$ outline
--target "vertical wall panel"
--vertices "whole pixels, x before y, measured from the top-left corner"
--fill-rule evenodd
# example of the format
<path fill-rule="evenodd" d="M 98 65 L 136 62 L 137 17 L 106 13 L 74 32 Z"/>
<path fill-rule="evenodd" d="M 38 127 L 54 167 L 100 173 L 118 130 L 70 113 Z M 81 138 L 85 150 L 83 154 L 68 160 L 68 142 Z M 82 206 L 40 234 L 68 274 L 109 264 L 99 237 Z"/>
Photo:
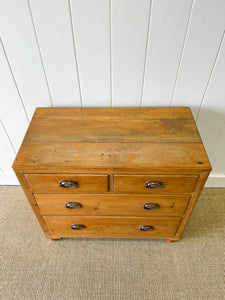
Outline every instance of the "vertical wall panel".
<path fill-rule="evenodd" d="M 201 135 L 214 170 L 209 184 L 224 186 L 225 174 L 224 148 L 225 136 L 225 44 L 224 36 L 225 24 L 225 0 L 219 0 L 93 0 L 0 0 L 0 170 L 0 184 L 14 184 L 18 183 L 10 168 L 15 154 L 21 143 L 34 109 L 38 106 L 145 106 L 191 106 Z"/>
<path fill-rule="evenodd" d="M 112 11 L 112 80 L 113 106 L 138 106 L 140 105 L 142 90 L 143 77 L 147 38 L 148 32 L 148 25 L 150 10 L 150 0 L 113 0 L 111 5 Z"/>
<path fill-rule="evenodd" d="M 80 106 L 80 96 L 74 48 L 69 8 L 68 1 L 54 0 L 30 0 L 30 4 L 38 39 L 46 73 L 52 100 L 54 106 Z"/>
<path fill-rule="evenodd" d="M 14 74 L 29 117 L 31 117 L 36 106 L 50 106 L 51 104 L 45 78 L 35 37 L 29 10 L 28 2 L 25 0 L 6 0 L 8 1 L 0 0 L 0 34 L 8 56 Z"/>
<path fill-rule="evenodd" d="M 144 106 L 154 105 L 161 106 L 170 106 L 174 86 L 179 63 L 182 50 L 192 2 L 191 0 L 170 0 L 166 1 L 162 0 L 152 1 L 152 11 L 151 15 L 146 64 L 142 104 Z"/>
<path fill-rule="evenodd" d="M 222 127 L 225 120 L 225 38 L 223 38 L 223 42 L 220 49 L 217 60 L 204 97 L 199 114 L 197 120 L 197 124 L 202 138 L 205 146 L 208 153 L 211 153 L 213 147 L 217 139 L 219 133 Z"/>
<path fill-rule="evenodd" d="M 224 157 L 225 149 L 225 123 L 224 121 L 224 125 L 219 135 L 212 152 L 210 155 L 211 162 L 213 166 L 213 172 L 217 174 L 223 174 L 224 176 L 224 181 L 225 179 L 225 161 Z M 225 186 L 225 182 L 224 185 L 222 186 Z"/>
<path fill-rule="evenodd" d="M 11 144 L 6 133 L 1 121 L 0 122 L 0 142 L 1 140 L 0 147 L 0 167 L 2 171 L 4 174 L 8 173 L 12 173 L 12 168 L 11 168 L 15 155 L 15 153 Z"/>
<path fill-rule="evenodd" d="M 74 28 L 74 35 L 77 54 L 78 66 L 83 106 L 110 106 L 110 29 L 109 6 L 109 0 L 72 0 L 71 3 L 72 16 Z"/>
<path fill-rule="evenodd" d="M 193 10 L 190 21 L 190 27 L 188 32 L 183 55 L 179 72 L 172 105 L 175 106 L 183 106 L 181 105 L 191 106 L 195 117 L 196 115 L 200 104 L 207 84 L 208 79 L 214 63 L 225 26 L 225 0 L 217 0 L 213 1 L 209 0 L 199 0 L 194 2 Z"/>
<path fill-rule="evenodd" d="M 15 157 L 15 153 L 6 133 L 2 123 L 0 119 L 0 168 L 0 185 L 19 185 L 19 183 L 11 167 Z"/>
<path fill-rule="evenodd" d="M 1 43 L 0 44 L 0 117 L 10 137 L 12 142 L 15 149 L 18 150 L 21 143 L 27 127 L 28 125 L 28 121 L 24 110 L 12 75 Z"/>

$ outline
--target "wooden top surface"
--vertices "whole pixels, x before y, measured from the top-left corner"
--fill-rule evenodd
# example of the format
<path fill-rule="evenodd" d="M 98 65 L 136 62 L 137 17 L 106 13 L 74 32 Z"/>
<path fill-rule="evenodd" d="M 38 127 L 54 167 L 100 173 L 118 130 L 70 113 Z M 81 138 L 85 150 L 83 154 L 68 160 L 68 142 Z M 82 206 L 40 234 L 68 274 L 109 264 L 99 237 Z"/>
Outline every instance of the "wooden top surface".
<path fill-rule="evenodd" d="M 192 114 L 189 108 L 37 108 L 27 133 L 24 141 L 29 142 L 114 142 L 118 143 L 137 142 L 201 142 L 200 138 L 193 119 Z"/>
<path fill-rule="evenodd" d="M 190 108 L 37 108 L 13 165 L 14 169 L 37 169 L 69 167 L 74 168 L 162 168 L 194 168 L 207 169 L 211 168 L 192 115 Z"/>

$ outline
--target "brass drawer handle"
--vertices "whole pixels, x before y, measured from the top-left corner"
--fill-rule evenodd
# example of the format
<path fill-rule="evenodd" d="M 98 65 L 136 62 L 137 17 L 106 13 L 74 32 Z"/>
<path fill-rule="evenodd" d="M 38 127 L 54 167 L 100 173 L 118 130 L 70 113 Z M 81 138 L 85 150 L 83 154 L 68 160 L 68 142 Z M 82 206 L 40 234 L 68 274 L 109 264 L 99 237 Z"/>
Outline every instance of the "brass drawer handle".
<path fill-rule="evenodd" d="M 164 185 L 163 182 L 154 180 L 150 181 L 146 181 L 144 185 L 145 185 L 146 188 L 152 189 L 156 189 L 163 188 Z"/>
<path fill-rule="evenodd" d="M 159 208 L 160 207 L 158 203 L 145 203 L 144 205 L 143 203 L 143 208 L 147 210 L 154 210 Z"/>
<path fill-rule="evenodd" d="M 67 202 L 65 205 L 66 208 L 71 209 L 78 209 L 82 207 L 82 205 L 78 202 Z"/>
<path fill-rule="evenodd" d="M 71 229 L 76 230 L 81 230 L 86 228 L 86 226 L 81 224 L 73 224 L 72 226 L 71 224 Z"/>
<path fill-rule="evenodd" d="M 140 230 L 145 231 L 150 231 L 154 230 L 154 226 L 148 225 L 141 225 L 139 228 Z"/>
<path fill-rule="evenodd" d="M 73 180 L 63 180 L 59 182 L 59 185 L 64 188 L 77 188 L 78 186 L 78 182 Z"/>

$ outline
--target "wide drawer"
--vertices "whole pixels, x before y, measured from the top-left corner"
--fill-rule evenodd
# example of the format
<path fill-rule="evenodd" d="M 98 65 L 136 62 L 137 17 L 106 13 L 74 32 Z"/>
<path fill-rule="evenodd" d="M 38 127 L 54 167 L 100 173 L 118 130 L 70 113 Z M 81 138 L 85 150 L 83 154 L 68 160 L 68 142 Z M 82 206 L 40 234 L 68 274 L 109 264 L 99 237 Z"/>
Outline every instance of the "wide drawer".
<path fill-rule="evenodd" d="M 103 193 L 108 191 L 108 175 L 100 174 L 102 175 L 88 174 L 25 174 L 25 176 L 31 189 L 35 193 L 94 193 Z"/>
<path fill-rule="evenodd" d="M 154 237 L 163 238 L 170 237 L 174 236 L 176 232 L 181 219 L 177 217 L 170 217 L 172 218 L 164 217 L 159 218 L 153 217 L 89 217 L 61 216 L 44 216 L 44 218 L 50 231 L 53 236 L 68 237 L 125 237 L 148 238 Z M 147 231 L 140 230 L 141 228 L 147 230 Z"/>
<path fill-rule="evenodd" d="M 115 216 L 155 216 L 159 215 L 172 216 L 179 216 L 183 214 L 185 210 L 190 197 L 187 195 L 164 195 L 159 196 L 143 195 L 101 195 L 97 194 L 93 195 L 85 194 L 74 195 L 56 194 L 34 194 L 42 215 L 67 215 L 86 216 L 90 215 Z"/>
<path fill-rule="evenodd" d="M 114 189 L 116 193 L 130 193 L 139 194 L 137 193 L 146 194 L 176 194 L 191 193 L 194 189 L 199 176 L 177 175 L 123 175 L 119 174 L 114 176 Z"/>

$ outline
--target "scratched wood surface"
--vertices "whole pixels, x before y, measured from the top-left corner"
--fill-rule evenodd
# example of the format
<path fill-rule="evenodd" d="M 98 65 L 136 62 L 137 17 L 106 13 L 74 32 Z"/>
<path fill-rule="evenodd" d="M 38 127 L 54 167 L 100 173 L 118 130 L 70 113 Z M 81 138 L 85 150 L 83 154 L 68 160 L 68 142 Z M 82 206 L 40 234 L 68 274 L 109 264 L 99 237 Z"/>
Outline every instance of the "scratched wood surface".
<path fill-rule="evenodd" d="M 127 168 L 131 167 L 142 168 L 167 168 L 210 168 L 210 165 L 193 118 L 189 108 L 71 108 L 38 108 L 35 113 L 20 150 L 18 153 L 14 163 L 14 168 L 37 168 L 60 167 L 89 168 L 93 167 L 102 168 Z"/>
<path fill-rule="evenodd" d="M 189 195 L 138 195 L 117 195 L 109 194 L 111 195 L 91 194 L 75 194 L 71 195 L 61 194 L 35 194 L 35 199 L 36 199 L 42 215 L 66 215 L 83 216 L 87 215 L 98 216 L 123 216 L 133 216 L 131 215 L 140 216 L 180 216 L 184 213 L 190 197 Z M 82 206 L 78 209 L 69 209 L 65 207 L 66 202 L 79 202 Z M 159 205 L 159 208 L 150 210 L 144 209 L 143 206 L 146 203 L 155 203 Z"/>
<path fill-rule="evenodd" d="M 37 108 L 31 124 L 28 130 L 25 140 L 27 142 L 52 142 L 119 142 L 173 142 L 200 142 L 201 140 L 198 132 L 190 109 L 188 108 L 95 108 Z"/>
<path fill-rule="evenodd" d="M 181 234 L 189 218 L 211 168 L 191 112 L 189 108 L 37 108 L 13 166 L 29 200 L 47 238 L 56 239 L 63 237 L 118 237 L 163 238 L 172 241 L 180 239 Z M 143 201 L 155 201 L 159 207 L 153 212 L 146 212 L 143 208 Z M 68 210 L 65 206 L 65 202 L 82 202 L 79 210 Z M 62 180 L 76 181 L 76 185 L 70 188 L 59 186 Z M 147 232 L 139 229 L 141 225 L 153 226 Z M 85 226 L 77 230 L 70 228 L 74 224 Z M 152 182 L 153 186 L 146 188 L 146 181 Z"/>
<path fill-rule="evenodd" d="M 154 217 L 155 218 L 147 217 L 102 217 L 96 216 L 94 217 L 88 216 L 83 217 L 79 216 L 45 216 L 44 218 L 49 228 L 52 235 L 58 235 L 62 237 L 110 237 L 135 237 L 139 238 L 152 237 L 172 237 L 175 233 L 178 225 L 181 219 L 178 217 L 169 218 L 169 217 L 160 218 Z M 150 231 L 140 231 L 139 226 L 147 224 L 154 226 L 154 230 Z M 71 229 L 71 224 L 85 224 L 86 228 L 82 230 L 75 230 Z"/>

